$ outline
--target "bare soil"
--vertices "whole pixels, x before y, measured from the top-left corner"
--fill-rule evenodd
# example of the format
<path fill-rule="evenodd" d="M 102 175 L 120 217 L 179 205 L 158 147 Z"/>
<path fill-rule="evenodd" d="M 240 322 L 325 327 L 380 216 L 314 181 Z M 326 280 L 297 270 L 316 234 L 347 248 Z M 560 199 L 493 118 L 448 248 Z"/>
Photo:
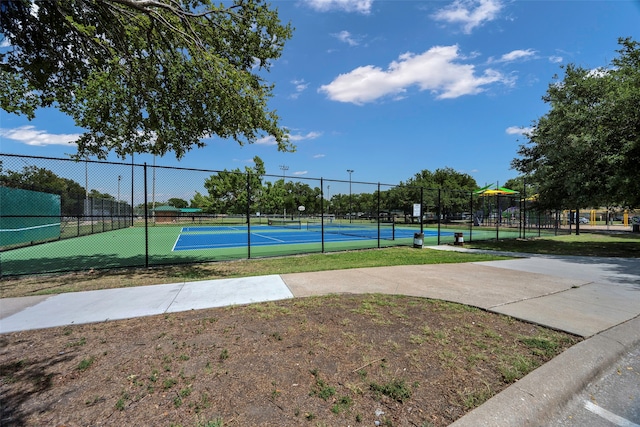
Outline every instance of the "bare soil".
<path fill-rule="evenodd" d="M 529 372 L 577 342 L 579 338 L 462 305 L 412 297 L 379 295 L 331 295 L 198 311 L 0 335 L 0 426 L 339 426 L 446 426 Z"/>

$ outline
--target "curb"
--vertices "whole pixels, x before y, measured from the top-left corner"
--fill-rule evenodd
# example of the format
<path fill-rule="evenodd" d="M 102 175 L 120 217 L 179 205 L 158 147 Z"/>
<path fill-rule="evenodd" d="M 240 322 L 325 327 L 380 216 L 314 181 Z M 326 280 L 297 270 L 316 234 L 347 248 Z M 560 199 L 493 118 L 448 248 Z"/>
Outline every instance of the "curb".
<path fill-rule="evenodd" d="M 553 421 L 554 417 L 572 398 L 606 370 L 612 366 L 631 349 L 640 345 L 640 316 L 628 321 L 596 335 L 575 345 L 518 381 L 453 423 L 451 427 L 541 426 Z"/>

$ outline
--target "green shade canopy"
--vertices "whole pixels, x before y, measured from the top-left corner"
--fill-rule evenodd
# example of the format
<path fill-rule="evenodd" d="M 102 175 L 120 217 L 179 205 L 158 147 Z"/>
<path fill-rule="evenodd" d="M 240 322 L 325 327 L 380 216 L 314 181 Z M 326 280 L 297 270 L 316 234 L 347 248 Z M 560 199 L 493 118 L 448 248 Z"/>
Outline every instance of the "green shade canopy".
<path fill-rule="evenodd" d="M 519 192 L 514 190 L 503 187 L 497 187 L 493 189 L 489 188 L 491 186 L 487 186 L 475 191 L 475 194 L 478 194 L 482 196 L 505 195 L 512 195 L 519 194 Z"/>

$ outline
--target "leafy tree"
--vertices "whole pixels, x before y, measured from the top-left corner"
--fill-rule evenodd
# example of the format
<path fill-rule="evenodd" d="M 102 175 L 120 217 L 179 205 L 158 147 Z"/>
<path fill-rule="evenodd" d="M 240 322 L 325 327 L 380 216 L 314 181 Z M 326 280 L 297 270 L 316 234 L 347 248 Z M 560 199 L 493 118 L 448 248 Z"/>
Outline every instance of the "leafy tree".
<path fill-rule="evenodd" d="M 272 214 L 277 213 L 277 210 L 283 206 L 282 202 L 284 193 L 284 188 L 282 185 L 282 179 L 275 182 L 266 181 L 262 190 L 262 196 L 259 203 L 258 211 L 264 214 Z"/>
<path fill-rule="evenodd" d="M 512 178 L 506 181 L 503 186 L 507 188 L 518 192 L 519 195 L 528 197 L 532 196 L 536 194 L 538 185 L 531 177 L 525 176 L 520 176 L 515 178 Z"/>
<path fill-rule="evenodd" d="M 215 213 L 212 200 L 208 197 L 196 191 L 195 195 L 191 200 L 191 206 L 195 208 L 200 208 L 206 213 Z"/>
<path fill-rule="evenodd" d="M 168 205 L 171 206 L 178 208 L 187 208 L 189 204 L 187 201 L 179 198 L 169 198 L 167 202 Z"/>
<path fill-rule="evenodd" d="M 346 196 L 342 194 L 338 193 L 331 195 L 331 199 L 330 199 L 326 210 L 328 214 L 333 214 L 338 215 L 347 213 L 349 209 L 349 198 L 348 193 Z"/>
<path fill-rule="evenodd" d="M 64 215 L 79 215 L 83 213 L 85 190 L 81 185 L 70 179 L 60 177 L 50 170 L 33 166 L 26 166 L 20 171 L 7 170 L 0 174 L 0 185 L 2 186 L 56 194 L 60 195 L 61 199 L 61 213 Z"/>
<path fill-rule="evenodd" d="M 478 187 L 474 178 L 467 174 L 458 172 L 448 167 L 443 169 L 437 169 L 434 173 L 434 181 L 439 188 L 447 190 L 441 191 L 440 200 L 442 207 L 442 214 L 446 216 L 451 216 L 469 210 L 471 199 L 471 193 Z"/>
<path fill-rule="evenodd" d="M 280 22 L 277 12 L 261 0 L 235 0 L 232 5 L 216 4 L 210 0 L 3 0 L 0 4 L 0 32 L 11 47 L 0 54 L 0 105 L 5 111 L 33 118 L 37 108 L 54 106 L 74 119 L 76 125 L 87 130 L 78 141 L 78 156 L 95 155 L 102 159 L 113 149 L 121 158 L 129 154 L 146 152 L 161 155 L 171 151 L 179 158 L 192 148 L 205 146 L 201 139 L 213 135 L 234 139 L 241 144 L 251 143 L 264 134 L 272 136 L 282 151 L 292 149 L 285 130 L 279 126 L 277 113 L 268 110 L 267 101 L 272 95 L 273 86 L 261 76 L 281 54 L 284 44 L 293 35 L 291 26 Z"/>
<path fill-rule="evenodd" d="M 89 197 L 97 199 L 102 199 L 113 200 L 117 199 L 115 197 L 107 193 L 102 193 L 97 190 L 93 189 L 89 191 Z"/>
<path fill-rule="evenodd" d="M 552 208 L 579 208 L 617 204 L 625 206 L 640 206 L 640 112 L 640 44 L 628 38 L 618 40 L 621 47 L 618 51 L 620 56 L 613 60 L 609 68 L 587 69 L 572 64 L 567 66 L 562 80 L 551 83 L 543 99 L 550 107 L 549 112 L 535 122 L 526 144 L 521 145 L 518 151 L 519 157 L 513 160 L 512 166 L 519 171 L 532 177 L 537 183 L 541 206 Z"/>
<path fill-rule="evenodd" d="M 285 186 L 287 190 L 286 204 L 287 210 L 290 214 L 297 215 L 299 206 L 305 206 L 305 214 L 320 214 L 320 187 L 311 188 L 307 183 L 292 181 L 288 181 Z"/>
<path fill-rule="evenodd" d="M 477 188 L 476 181 L 470 175 L 458 172 L 448 166 L 432 172 L 428 170 L 424 170 L 416 174 L 405 183 L 401 182 L 399 186 L 390 190 L 387 200 L 393 204 L 395 209 L 400 209 L 407 213 L 411 213 L 413 209 L 413 204 L 418 203 L 422 200 L 425 208 L 437 205 L 439 200 L 442 210 L 441 214 L 448 216 L 468 210 L 470 199 L 470 193 Z"/>
<path fill-rule="evenodd" d="M 257 155 L 254 159 L 254 168 L 246 168 L 243 173 L 239 168 L 232 171 L 225 170 L 206 179 L 204 185 L 209 194 L 204 196 L 197 191 L 191 202 L 191 206 L 204 209 L 202 210 L 207 213 L 230 214 L 244 214 L 247 210 L 247 203 L 248 199 L 247 184 L 249 184 L 251 189 L 251 204 L 252 210 L 259 209 L 259 201 L 262 194 L 262 190 L 261 179 L 265 172 L 263 161 Z"/>

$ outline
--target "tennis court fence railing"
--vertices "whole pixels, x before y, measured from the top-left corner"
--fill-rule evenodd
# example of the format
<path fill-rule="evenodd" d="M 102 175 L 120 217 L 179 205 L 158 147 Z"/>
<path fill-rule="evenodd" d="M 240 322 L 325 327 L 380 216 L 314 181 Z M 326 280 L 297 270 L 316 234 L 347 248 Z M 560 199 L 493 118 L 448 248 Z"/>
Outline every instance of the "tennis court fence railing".
<path fill-rule="evenodd" d="M 351 180 L 316 178 L 287 176 L 285 167 L 281 176 L 254 169 L 222 171 L 151 165 L 144 162 L 110 162 L 85 159 L 80 160 L 0 153 L 0 276 L 24 275 L 125 267 L 145 267 L 364 249 L 415 245 L 418 235 L 426 246 L 454 242 L 453 233 L 462 233 L 465 241 L 526 237 L 563 232 L 561 211 L 537 211 L 533 203 L 516 196 L 487 198 L 468 190 L 398 185 Z M 198 234 L 214 243 L 178 251 L 174 250 L 181 234 Z M 299 240 L 274 237 L 274 228 L 295 230 Z M 222 234 L 240 236 L 232 245 Z"/>

